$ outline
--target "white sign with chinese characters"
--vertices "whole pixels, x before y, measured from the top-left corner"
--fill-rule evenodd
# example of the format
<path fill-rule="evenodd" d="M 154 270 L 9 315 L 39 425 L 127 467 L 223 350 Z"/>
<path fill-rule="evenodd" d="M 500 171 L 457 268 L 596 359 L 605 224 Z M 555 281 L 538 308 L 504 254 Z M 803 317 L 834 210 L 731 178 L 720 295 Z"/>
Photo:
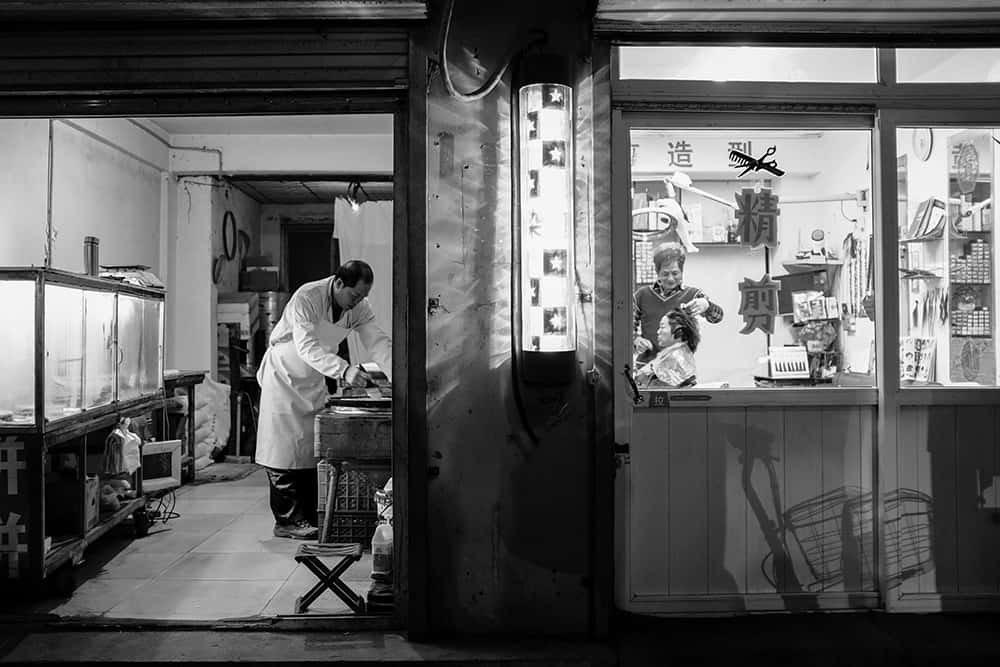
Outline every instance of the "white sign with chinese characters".
<path fill-rule="evenodd" d="M 790 133 L 787 138 L 776 132 L 766 136 L 759 134 L 721 131 L 639 130 L 632 132 L 631 139 L 633 179 L 641 178 L 643 174 L 665 175 L 675 171 L 704 172 L 729 176 L 736 181 L 740 172 L 730 155 L 732 149 L 755 157 L 761 157 L 770 146 L 775 146 L 781 168 L 790 175 L 808 176 L 817 172 L 817 147 L 820 133 Z M 752 172 L 742 178 L 748 182 L 772 176 L 763 172 Z"/>

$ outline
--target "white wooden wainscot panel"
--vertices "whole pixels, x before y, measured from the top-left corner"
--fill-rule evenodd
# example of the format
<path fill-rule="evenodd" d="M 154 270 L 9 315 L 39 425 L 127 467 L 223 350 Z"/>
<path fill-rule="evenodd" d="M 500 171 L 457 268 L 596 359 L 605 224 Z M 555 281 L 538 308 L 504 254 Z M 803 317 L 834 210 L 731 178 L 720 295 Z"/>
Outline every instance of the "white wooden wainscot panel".
<path fill-rule="evenodd" d="M 629 505 L 631 609 L 650 613 L 719 610 L 870 607 L 876 590 L 873 495 L 874 406 L 728 407 L 724 408 L 684 407 L 635 411 L 632 431 Z"/>
<path fill-rule="evenodd" d="M 666 483 L 669 475 L 667 434 L 669 423 L 667 410 L 636 411 L 632 430 L 633 440 L 630 446 L 631 472 L 630 515 L 630 569 L 633 596 L 664 596 L 668 594 L 669 540 L 667 518 L 669 513 L 667 487 Z"/>

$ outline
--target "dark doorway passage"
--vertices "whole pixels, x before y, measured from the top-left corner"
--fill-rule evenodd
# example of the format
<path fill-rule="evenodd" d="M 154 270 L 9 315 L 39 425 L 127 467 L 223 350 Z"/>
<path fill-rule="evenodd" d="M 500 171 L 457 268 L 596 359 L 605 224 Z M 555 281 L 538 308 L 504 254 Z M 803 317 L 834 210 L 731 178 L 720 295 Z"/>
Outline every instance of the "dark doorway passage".
<path fill-rule="evenodd" d="M 287 289 L 291 294 L 304 283 L 324 278 L 332 274 L 339 265 L 339 245 L 333 237 L 334 229 L 333 225 L 301 224 L 284 224 L 282 228 L 284 255 L 284 268 L 287 279 Z"/>
<path fill-rule="evenodd" d="M 286 277 L 288 293 L 293 293 L 302 285 L 308 282 L 325 278 L 333 274 L 340 265 L 339 241 L 334 237 L 334 224 L 283 223 L 281 229 L 283 254 L 282 263 L 283 272 Z M 338 347 L 338 355 L 350 362 L 349 344 L 346 339 Z M 329 391 L 333 393 L 337 389 L 335 380 L 327 378 L 326 383 Z"/>

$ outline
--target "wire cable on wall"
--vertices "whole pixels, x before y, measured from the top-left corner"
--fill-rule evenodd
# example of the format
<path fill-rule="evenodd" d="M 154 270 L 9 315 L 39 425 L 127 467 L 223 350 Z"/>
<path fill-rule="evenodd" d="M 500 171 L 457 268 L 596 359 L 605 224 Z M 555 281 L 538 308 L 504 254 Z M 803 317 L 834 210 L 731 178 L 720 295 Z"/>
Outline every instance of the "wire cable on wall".
<path fill-rule="evenodd" d="M 217 172 L 220 176 L 224 171 L 223 154 L 221 149 L 211 148 L 204 146 L 187 146 L 175 145 L 166 140 L 157 133 L 134 119 L 126 119 L 133 125 L 146 133 L 166 147 L 171 150 L 193 151 L 213 154 L 217 156 L 218 160 L 218 168 Z"/>
<path fill-rule="evenodd" d="M 515 58 L 522 52 L 533 46 L 545 43 L 545 34 L 540 31 L 535 31 L 535 36 L 529 39 L 526 45 L 513 47 L 504 59 L 500 65 L 481 87 L 469 93 L 463 93 L 455 88 L 450 76 L 447 55 L 447 46 L 455 0 L 448 0 L 439 49 L 440 67 L 443 83 L 449 95 L 462 101 L 471 102 L 481 100 L 490 94 L 495 89 Z"/>

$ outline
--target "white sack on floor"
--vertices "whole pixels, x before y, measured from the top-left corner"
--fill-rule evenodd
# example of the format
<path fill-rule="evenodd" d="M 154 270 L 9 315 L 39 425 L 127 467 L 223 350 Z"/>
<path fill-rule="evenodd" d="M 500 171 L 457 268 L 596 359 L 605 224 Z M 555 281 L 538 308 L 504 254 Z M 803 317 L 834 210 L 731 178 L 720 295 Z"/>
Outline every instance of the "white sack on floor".
<path fill-rule="evenodd" d="M 203 383 L 197 386 L 195 395 L 197 407 L 194 415 L 195 425 L 195 442 L 196 460 L 200 451 L 210 451 L 216 447 L 226 448 L 230 430 L 230 408 L 229 403 L 230 387 L 206 377 Z"/>

